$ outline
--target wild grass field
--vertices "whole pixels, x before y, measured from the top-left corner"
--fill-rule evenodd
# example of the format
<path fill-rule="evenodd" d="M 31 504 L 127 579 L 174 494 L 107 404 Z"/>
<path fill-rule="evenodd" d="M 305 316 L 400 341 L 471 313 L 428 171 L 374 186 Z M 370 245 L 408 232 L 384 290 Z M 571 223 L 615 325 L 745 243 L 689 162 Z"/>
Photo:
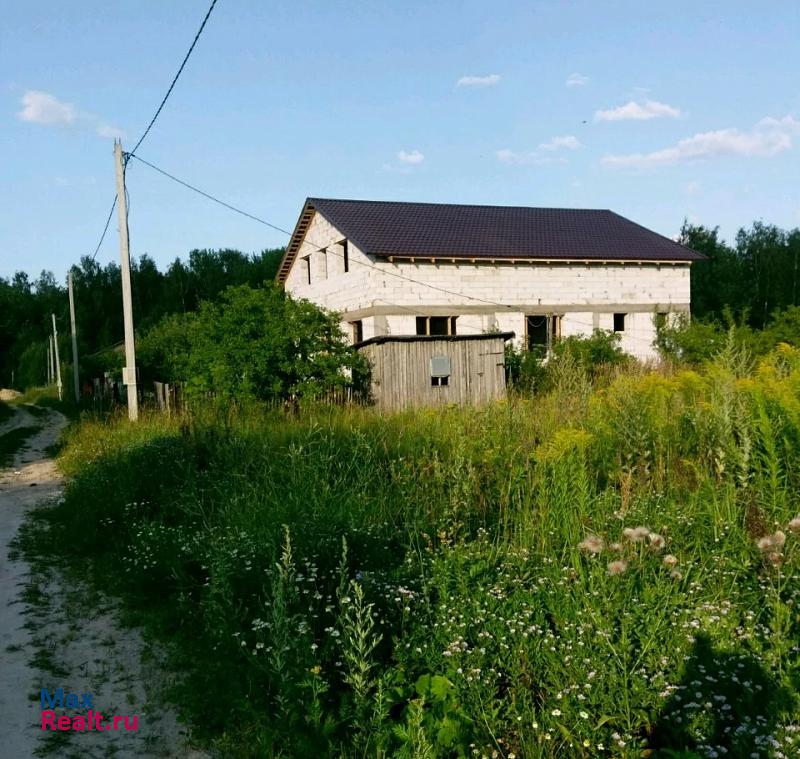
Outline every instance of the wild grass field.
<path fill-rule="evenodd" d="M 22 540 L 28 554 L 63 563 L 123 599 L 133 621 L 167 646 L 177 681 L 172 695 L 199 735 L 226 757 L 670 757 L 796 757 L 800 742 L 800 351 L 783 345 L 756 363 L 731 345 L 701 370 L 627 368 L 593 385 L 575 366 L 554 370 L 549 392 L 480 409 L 449 408 L 382 417 L 367 409 L 302 408 L 297 416 L 251 408 L 204 410 L 178 417 L 149 416 L 139 424 L 85 420 L 73 429 L 59 458 L 70 479 L 61 504 L 37 512 Z"/>

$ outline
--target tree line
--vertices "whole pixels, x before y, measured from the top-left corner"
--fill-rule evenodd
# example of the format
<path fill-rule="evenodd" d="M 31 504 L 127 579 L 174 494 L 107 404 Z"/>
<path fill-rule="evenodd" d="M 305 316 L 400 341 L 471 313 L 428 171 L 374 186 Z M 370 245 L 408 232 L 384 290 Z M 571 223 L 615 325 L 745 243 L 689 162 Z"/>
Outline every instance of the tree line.
<path fill-rule="evenodd" d="M 298 308 L 271 286 L 285 249 L 277 248 L 250 255 L 231 249 L 191 251 L 185 261 L 177 257 L 162 273 L 147 254 L 131 262 L 134 317 L 141 353 L 140 367 L 145 379 L 156 378 L 210 388 L 216 373 L 232 372 L 258 396 L 295 393 L 302 374 L 310 378 L 308 386 L 316 388 L 324 375 L 330 382 L 337 376 L 332 365 L 309 367 L 308 356 L 335 356 L 342 366 L 352 364 L 352 357 L 343 353 L 333 318 Z M 721 239 L 718 229 L 684 222 L 679 241 L 707 257 L 691 266 L 693 327 L 682 325 L 659 336 L 663 353 L 681 358 L 699 358 L 723 338 L 726 327 L 735 324 L 752 344 L 800 341 L 800 229 L 786 230 L 758 221 L 738 232 L 732 245 Z M 20 389 L 45 383 L 47 342 L 51 329 L 50 313 L 55 313 L 59 325 L 61 362 L 66 366 L 71 359 L 66 286 L 45 270 L 36 280 L 19 271 L 8 280 L 0 278 L 0 385 Z M 81 377 L 96 377 L 123 364 L 122 352 L 116 349 L 123 337 L 120 267 L 113 263 L 102 266 L 87 256 L 71 269 L 74 283 Z M 260 357 L 251 361 L 245 357 L 247 335 L 235 329 L 238 317 L 252 325 L 264 319 L 263 330 L 250 334 Z M 221 356 L 213 357 L 214 345 L 235 341 L 239 364 L 224 367 Z M 292 321 L 296 347 L 287 342 L 287 323 Z M 279 351 L 269 359 L 264 355 L 267 342 Z M 231 331 L 220 334 L 218 324 L 227 324 Z M 187 343 L 188 335 L 195 337 L 197 350 Z M 282 377 L 270 385 L 270 373 Z M 264 291 L 257 296 L 246 289 Z M 323 343 L 314 341 L 323 333 Z"/>
<path fill-rule="evenodd" d="M 216 301 L 228 287 L 245 285 L 256 288 L 275 277 L 284 249 L 276 248 L 249 255 L 233 249 L 211 250 L 191 250 L 186 261 L 177 257 L 162 273 L 151 257 L 145 255 L 131 261 L 134 320 L 138 336 L 143 336 L 168 315 L 195 312 L 203 301 Z M 65 366 L 71 361 L 71 346 L 69 336 L 69 314 L 66 282 L 58 282 L 52 272 L 44 271 L 34 280 L 21 270 L 9 279 L 0 278 L 0 386 L 22 389 L 46 383 L 46 355 L 48 338 L 52 330 L 51 313 L 55 314 L 58 323 L 60 355 Z M 87 255 L 71 268 L 76 304 L 76 323 L 82 377 L 98 376 L 116 364 L 121 354 L 113 350 L 123 339 L 120 266 L 114 262 L 103 266 Z"/>
<path fill-rule="evenodd" d="M 719 237 L 719 229 L 684 223 L 679 242 L 706 256 L 707 260 L 693 264 L 691 273 L 692 295 L 692 317 L 701 320 L 723 321 L 732 317 L 754 329 L 764 329 L 784 309 L 797 306 L 800 294 L 800 228 L 786 230 L 757 221 L 748 229 L 740 229 L 732 246 L 726 243 Z"/>

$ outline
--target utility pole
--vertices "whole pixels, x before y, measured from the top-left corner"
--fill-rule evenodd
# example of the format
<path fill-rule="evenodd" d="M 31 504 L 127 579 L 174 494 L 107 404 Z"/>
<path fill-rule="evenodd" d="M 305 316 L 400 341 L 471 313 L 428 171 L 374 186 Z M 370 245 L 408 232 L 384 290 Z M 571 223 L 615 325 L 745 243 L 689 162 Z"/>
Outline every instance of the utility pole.
<path fill-rule="evenodd" d="M 80 402 L 79 370 L 78 365 L 78 356 L 74 300 L 73 285 L 71 270 L 68 274 L 68 289 L 70 313 L 70 322 L 72 347 L 73 367 L 74 389 L 76 403 Z"/>
<path fill-rule="evenodd" d="M 47 353 L 47 384 L 49 388 L 53 383 L 53 339 L 51 334 L 48 338 Z"/>
<path fill-rule="evenodd" d="M 138 407 L 134 334 L 130 269 L 129 238 L 127 215 L 127 201 L 125 187 L 125 170 L 121 142 L 115 140 L 116 186 L 120 241 L 121 269 L 126 364 L 123 370 L 123 381 L 127 386 L 129 420 L 134 421 L 138 420 Z"/>
<path fill-rule="evenodd" d="M 54 314 L 51 314 L 53 327 L 53 334 L 54 356 L 56 379 L 59 400 L 62 400 L 62 385 L 57 337 L 56 319 Z"/>

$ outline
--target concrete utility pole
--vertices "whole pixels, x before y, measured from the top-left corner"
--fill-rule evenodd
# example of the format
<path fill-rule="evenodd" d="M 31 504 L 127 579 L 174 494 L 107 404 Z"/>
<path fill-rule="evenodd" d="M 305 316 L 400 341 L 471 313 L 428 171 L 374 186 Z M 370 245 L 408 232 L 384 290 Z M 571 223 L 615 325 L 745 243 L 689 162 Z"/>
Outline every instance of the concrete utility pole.
<path fill-rule="evenodd" d="M 56 380 L 59 400 L 62 400 L 62 385 L 57 337 L 56 319 L 54 314 L 51 314 L 53 327 L 53 334 L 54 356 Z"/>
<path fill-rule="evenodd" d="M 117 201 L 119 224 L 122 286 L 126 365 L 123 369 L 123 381 L 127 386 L 128 408 L 129 419 L 135 422 L 138 418 L 138 404 L 136 378 L 136 368 L 130 271 L 129 238 L 123 157 L 121 142 L 115 141 L 114 152 L 115 156 Z"/>
<path fill-rule="evenodd" d="M 47 383 L 48 387 L 53 384 L 53 344 L 52 335 L 48 335 L 47 354 Z"/>
<path fill-rule="evenodd" d="M 72 273 L 68 272 L 68 289 L 70 313 L 70 322 L 72 347 L 73 367 L 74 389 L 76 403 L 80 402 L 79 370 L 78 363 L 78 356 L 75 312 Z"/>

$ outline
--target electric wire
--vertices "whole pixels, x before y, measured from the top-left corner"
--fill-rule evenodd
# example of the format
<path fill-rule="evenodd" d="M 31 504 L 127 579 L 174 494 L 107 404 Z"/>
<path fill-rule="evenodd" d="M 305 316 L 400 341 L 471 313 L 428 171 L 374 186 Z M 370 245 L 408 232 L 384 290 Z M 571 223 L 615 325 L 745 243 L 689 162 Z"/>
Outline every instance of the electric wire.
<path fill-rule="evenodd" d="M 142 143 L 150 131 L 164 107 L 185 67 L 193 51 L 216 4 L 217 0 L 212 0 L 211 4 L 197 32 L 191 45 L 159 106 L 147 127 L 132 150 L 128 155 L 133 155 Z M 104 226 L 102 233 L 91 260 L 95 260 L 107 233 L 117 200 L 116 194 Z"/>
<path fill-rule="evenodd" d="M 158 118 L 173 90 L 187 63 L 199 39 L 216 4 L 217 0 L 212 0 L 207 12 L 197 32 L 191 45 L 160 104 L 149 124 L 129 154 L 133 155 L 145 139 Z"/>
<path fill-rule="evenodd" d="M 116 193 L 107 218 L 101 235 L 91 259 L 94 262 L 105 238 L 117 203 Z"/>
<path fill-rule="evenodd" d="M 418 285 L 460 298 L 464 298 L 517 313 L 520 309 L 520 305 L 500 303 L 457 291 L 447 289 L 412 277 L 361 261 L 350 259 L 349 263 L 376 270 L 382 274 L 402 279 Z M 283 233 L 291 238 L 292 232 L 238 208 L 198 188 L 138 156 L 131 155 L 137 160 L 175 182 L 226 208 L 279 232 Z M 310 247 L 313 252 L 325 251 L 329 255 L 344 259 L 344 255 L 332 250 L 327 246 L 318 246 L 305 240 L 300 244 Z M 593 324 L 576 319 L 571 316 L 569 321 L 574 324 L 595 329 Z M 649 339 L 626 333 L 626 339 L 652 343 Z M 412 311 L 406 308 L 398 306 L 401 310 Z"/>
<path fill-rule="evenodd" d="M 234 206 L 198 188 L 143 159 L 139 156 L 131 153 L 129 157 L 134 158 L 152 169 L 187 188 L 220 205 L 248 218 L 282 233 L 291 236 L 291 232 Z"/>

